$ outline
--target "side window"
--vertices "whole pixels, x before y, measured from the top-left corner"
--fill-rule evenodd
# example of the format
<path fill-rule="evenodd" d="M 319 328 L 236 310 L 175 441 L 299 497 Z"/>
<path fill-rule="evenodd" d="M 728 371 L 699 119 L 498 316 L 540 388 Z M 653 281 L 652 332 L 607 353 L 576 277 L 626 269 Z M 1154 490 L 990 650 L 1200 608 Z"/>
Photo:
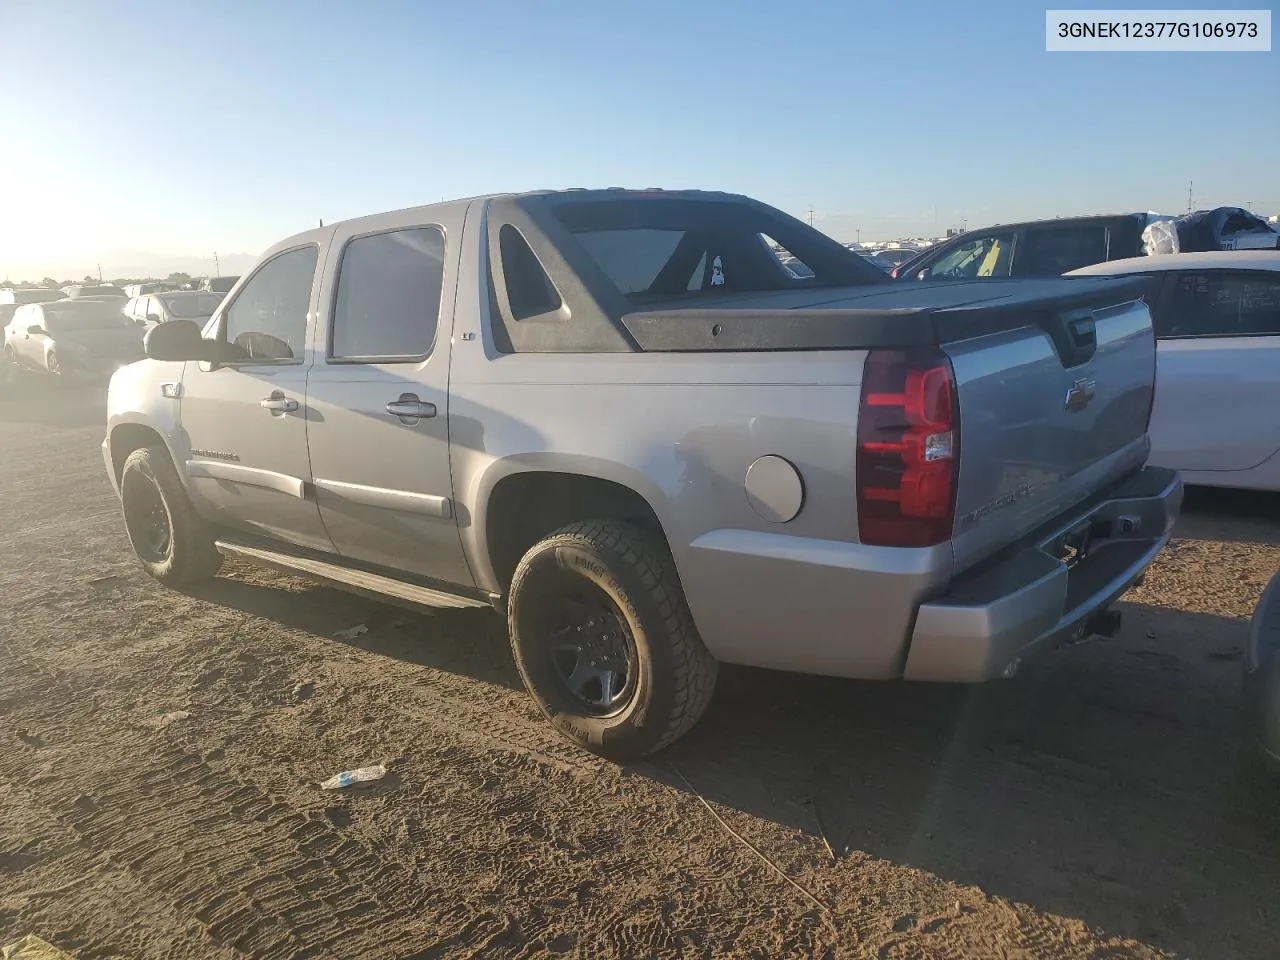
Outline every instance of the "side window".
<path fill-rule="evenodd" d="M 558 311 L 562 305 L 562 298 L 523 236 L 514 226 L 504 223 L 499 232 L 499 248 L 505 289 L 514 319 L 518 321 Z"/>
<path fill-rule="evenodd" d="M 1107 227 L 1100 224 L 1059 227 L 1038 227 L 1029 229 L 1026 235 L 1024 252 L 1020 253 L 1021 272 L 1035 276 L 1058 275 L 1076 269 L 1105 261 L 1107 257 Z"/>
<path fill-rule="evenodd" d="M 963 242 L 941 256 L 929 269 L 929 277 L 937 279 L 949 278 L 966 279 L 1009 276 L 1014 239 L 1012 232 L 978 237 Z"/>
<path fill-rule="evenodd" d="M 1159 338 L 1280 335 L 1280 272 L 1189 271 L 1178 275 L 1166 309 L 1157 320 L 1156 333 Z"/>
<path fill-rule="evenodd" d="M 241 362 L 289 362 L 303 359 L 304 353 L 308 310 L 318 255 L 316 246 L 308 246 L 280 254 L 263 265 L 251 278 L 225 312 L 224 336 Z"/>
<path fill-rule="evenodd" d="M 434 345 L 439 317 L 444 271 L 445 237 L 438 227 L 422 227 L 357 238 L 347 244 L 340 262 L 329 357 L 340 360 L 417 360 L 429 355 Z"/>
<path fill-rule="evenodd" d="M 648 292 L 680 245 L 685 235 L 684 230 L 637 227 L 576 232 L 574 238 L 624 295 Z M 712 285 L 718 285 L 713 278 Z"/>
<path fill-rule="evenodd" d="M 765 234 L 758 235 L 767 248 L 779 261 L 788 277 L 792 279 L 805 279 L 814 277 L 814 271 L 800 259 L 796 257 L 774 239 Z"/>

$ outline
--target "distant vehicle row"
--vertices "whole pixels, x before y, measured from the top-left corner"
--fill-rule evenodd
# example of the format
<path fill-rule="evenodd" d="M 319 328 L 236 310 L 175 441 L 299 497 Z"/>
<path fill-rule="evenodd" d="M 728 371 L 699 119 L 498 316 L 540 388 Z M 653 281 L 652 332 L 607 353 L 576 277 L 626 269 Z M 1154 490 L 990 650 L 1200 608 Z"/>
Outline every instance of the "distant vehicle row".
<path fill-rule="evenodd" d="M 0 360 L 0 382 L 6 384 L 19 371 L 36 371 L 60 377 L 107 377 L 120 366 L 143 358 L 142 339 L 148 327 L 178 319 L 204 324 L 222 301 L 223 294 L 200 291 L 174 291 L 130 298 L 122 305 L 122 296 L 90 293 L 93 288 L 80 288 L 75 296 L 42 300 L 31 291 L 13 291 L 16 299 L 30 300 L 26 303 L 0 304 L 0 320 L 3 324 L 3 356 Z"/>

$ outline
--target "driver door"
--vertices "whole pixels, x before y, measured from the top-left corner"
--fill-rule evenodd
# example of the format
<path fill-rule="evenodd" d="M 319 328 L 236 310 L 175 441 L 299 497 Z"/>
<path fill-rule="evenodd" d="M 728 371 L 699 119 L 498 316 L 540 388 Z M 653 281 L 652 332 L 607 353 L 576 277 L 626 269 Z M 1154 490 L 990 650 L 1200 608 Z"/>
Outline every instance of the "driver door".
<path fill-rule="evenodd" d="M 319 248 L 310 244 L 278 253 L 260 265 L 232 301 L 221 306 L 206 329 L 206 338 L 222 340 L 224 354 L 233 358 L 216 363 L 188 362 L 182 380 L 181 418 L 189 448 L 185 465 L 191 492 L 202 514 L 218 525 L 325 552 L 333 550 L 314 499 L 308 495 L 311 480 L 307 444 L 308 410 L 305 385 L 311 360 L 305 346 L 313 313 Z"/>

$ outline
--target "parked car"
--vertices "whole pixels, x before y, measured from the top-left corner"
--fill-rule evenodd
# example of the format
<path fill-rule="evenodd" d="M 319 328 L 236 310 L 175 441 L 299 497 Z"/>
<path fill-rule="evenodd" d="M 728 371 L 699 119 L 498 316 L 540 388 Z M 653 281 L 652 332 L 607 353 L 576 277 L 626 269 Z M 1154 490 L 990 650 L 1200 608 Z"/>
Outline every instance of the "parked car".
<path fill-rule="evenodd" d="M 211 292 L 225 294 L 233 288 L 236 282 L 240 279 L 238 275 L 228 275 L 205 278 L 202 282 L 200 289 Z"/>
<path fill-rule="evenodd" d="M 922 285 L 894 284 L 830 237 L 763 203 L 724 193 L 602 190 L 493 196 L 398 211 L 319 227 L 276 244 L 204 327 L 179 319 L 146 331 L 147 361 L 116 373 L 110 385 L 103 462 L 122 502 L 125 528 L 142 566 L 161 583 L 178 585 L 213 575 L 225 554 L 267 564 L 360 592 L 428 606 L 495 607 L 506 615 L 518 669 L 536 704 L 568 738 L 614 759 L 652 753 L 683 735 L 705 710 L 721 662 L 855 678 L 974 682 L 1014 675 L 1025 658 L 1064 641 L 1116 629 L 1111 603 L 1141 576 L 1168 538 L 1183 489 L 1175 471 L 1144 468 L 1156 357 L 1148 310 L 1132 281 L 1063 279 Z M 802 280 L 784 270 L 768 241 L 782 245 L 814 274 Z"/>
<path fill-rule="evenodd" d="M 62 299 L 63 295 L 60 291 L 48 288 L 0 288 L 0 309 L 9 306 L 18 306 L 24 304 L 46 302 Z"/>
<path fill-rule="evenodd" d="M 917 249 L 906 247 L 891 247 L 871 252 L 870 259 L 889 273 L 904 263 L 920 255 L 921 251 Z"/>
<path fill-rule="evenodd" d="M 781 261 L 785 269 L 794 277 L 798 279 L 804 279 L 814 276 L 813 271 L 807 265 L 797 258 L 793 256 L 789 256 Z"/>
<path fill-rule="evenodd" d="M 62 288 L 63 298 L 76 300 L 81 299 L 127 299 L 125 292 L 120 288 L 110 284 L 99 284 L 95 285 L 75 284 Z"/>
<path fill-rule="evenodd" d="M 963 233 L 934 245 L 896 267 L 890 274 L 899 280 L 933 280 L 1055 276 L 1091 264 L 1143 255 L 1141 235 L 1147 223 L 1146 214 L 1132 213 L 1057 219 L 1000 225 Z"/>
<path fill-rule="evenodd" d="M 168 281 L 156 281 L 126 285 L 121 288 L 127 297 L 131 299 L 152 294 L 178 290 L 179 284 Z"/>
<path fill-rule="evenodd" d="M 4 349 L 6 358 L 14 367 L 42 371 L 58 376 L 105 375 L 113 372 L 120 366 L 143 358 L 142 333 L 122 313 L 118 301 L 111 299 L 61 300 L 49 303 L 20 306 L 4 330 Z"/>
<path fill-rule="evenodd" d="M 8 324 L 19 307 L 24 304 L 46 302 L 62 298 L 58 291 L 42 289 L 36 290 L 5 290 L 0 290 L 0 328 Z"/>
<path fill-rule="evenodd" d="M 136 297 L 128 301 L 123 311 L 125 315 L 139 325 L 144 325 L 165 322 L 178 318 L 192 320 L 202 325 L 212 314 L 222 299 L 221 294 L 198 291 L 174 291 L 165 293 Z"/>
<path fill-rule="evenodd" d="M 1169 254 L 1132 258 L 1073 271 L 1072 276 L 1120 276 L 1145 278 L 1158 344 L 1157 400 L 1150 425 L 1151 463 L 1179 470 L 1188 484 L 1280 490 L 1280 419 L 1273 412 L 1280 408 L 1280 252 L 1259 250 Z"/>

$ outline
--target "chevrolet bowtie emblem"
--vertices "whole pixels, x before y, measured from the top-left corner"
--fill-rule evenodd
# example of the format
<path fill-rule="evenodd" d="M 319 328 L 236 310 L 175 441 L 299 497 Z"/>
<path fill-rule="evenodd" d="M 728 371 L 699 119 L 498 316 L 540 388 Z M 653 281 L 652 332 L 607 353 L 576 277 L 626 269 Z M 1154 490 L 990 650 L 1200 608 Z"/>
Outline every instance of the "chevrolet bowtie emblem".
<path fill-rule="evenodd" d="M 1082 410 L 1090 403 L 1094 396 L 1094 390 L 1097 382 L 1089 379 L 1080 379 L 1075 381 L 1066 393 L 1064 405 L 1067 412 L 1078 412 Z"/>

